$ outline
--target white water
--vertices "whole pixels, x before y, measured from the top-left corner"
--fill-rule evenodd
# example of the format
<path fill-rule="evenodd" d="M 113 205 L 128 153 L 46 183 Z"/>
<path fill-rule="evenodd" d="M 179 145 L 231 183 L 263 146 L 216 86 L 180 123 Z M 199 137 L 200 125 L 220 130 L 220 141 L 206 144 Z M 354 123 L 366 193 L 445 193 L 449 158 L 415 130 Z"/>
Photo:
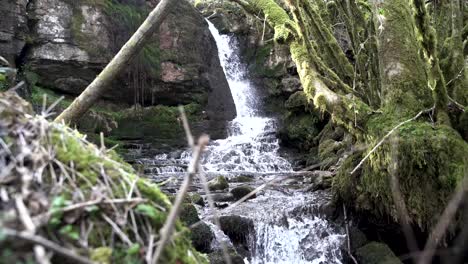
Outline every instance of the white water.
<path fill-rule="evenodd" d="M 234 172 L 238 171 L 261 172 L 281 172 L 292 171 L 291 164 L 286 160 L 278 155 L 279 145 L 278 139 L 275 137 L 276 129 L 276 123 L 274 119 L 260 116 L 259 111 L 260 103 L 255 89 L 247 77 L 247 70 L 245 66 L 241 61 L 239 57 L 238 44 L 235 38 L 227 35 L 220 35 L 218 31 L 213 24 L 208 21 L 210 31 L 215 39 L 221 64 L 225 73 L 236 107 L 237 117 L 230 123 L 229 130 L 229 138 L 216 141 L 209 146 L 203 159 L 203 163 L 206 171 Z"/>

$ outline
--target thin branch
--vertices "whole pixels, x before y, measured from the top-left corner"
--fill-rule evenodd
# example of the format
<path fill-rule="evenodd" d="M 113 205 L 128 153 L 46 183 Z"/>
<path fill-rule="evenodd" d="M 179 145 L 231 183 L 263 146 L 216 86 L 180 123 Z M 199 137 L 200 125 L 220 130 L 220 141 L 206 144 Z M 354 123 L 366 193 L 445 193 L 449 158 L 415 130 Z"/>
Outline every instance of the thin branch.
<path fill-rule="evenodd" d="M 344 204 L 343 205 L 343 209 L 345 225 L 346 232 L 347 238 L 347 252 L 349 256 L 355 264 L 358 264 L 357 260 L 355 258 L 352 253 L 351 246 L 351 239 L 349 231 L 349 227 L 347 215 L 346 208 Z"/>
<path fill-rule="evenodd" d="M 209 141 L 209 137 L 206 135 L 202 135 L 199 140 L 198 145 L 194 149 L 193 157 L 191 163 L 189 167 L 188 174 L 180 188 L 173 206 L 170 211 L 167 219 L 164 225 L 161 229 L 161 237 L 153 259 L 153 264 L 156 264 L 161 256 L 164 248 L 171 238 L 172 233 L 175 225 L 176 220 L 179 214 L 182 203 L 191 183 L 193 178 L 197 172 L 199 167 L 199 163 L 201 156 L 203 150 Z"/>
<path fill-rule="evenodd" d="M 61 256 L 80 264 L 93 264 L 93 262 L 86 258 L 76 254 L 70 250 L 60 246 L 51 241 L 39 236 L 23 231 L 18 231 L 8 228 L 3 227 L 2 232 L 7 236 L 12 237 L 24 240 L 28 242 L 36 244 L 44 247 L 56 253 Z"/>
<path fill-rule="evenodd" d="M 460 187 L 449 202 L 444 211 L 437 224 L 434 228 L 429 237 L 427 241 L 421 256 L 419 260 L 418 264 L 422 264 L 431 263 L 432 257 L 434 254 L 437 246 L 441 239 L 442 239 L 454 217 L 459 207 L 463 200 L 465 195 L 468 188 L 468 177 L 465 175 Z"/>
<path fill-rule="evenodd" d="M 213 198 L 211 197 L 210 192 L 205 174 L 204 175 L 203 169 L 201 165 L 199 165 L 199 176 L 202 181 L 202 185 L 204 190 L 207 195 L 208 203 L 211 210 L 213 211 L 215 224 L 221 229 L 216 207 L 215 207 Z M 183 123 L 187 139 L 187 143 L 194 152 L 194 141 L 188 121 L 183 107 L 180 105 L 179 109 Z M 226 264 L 231 264 L 232 262 L 227 249 L 224 243 L 225 242 L 221 242 L 223 254 Z"/>

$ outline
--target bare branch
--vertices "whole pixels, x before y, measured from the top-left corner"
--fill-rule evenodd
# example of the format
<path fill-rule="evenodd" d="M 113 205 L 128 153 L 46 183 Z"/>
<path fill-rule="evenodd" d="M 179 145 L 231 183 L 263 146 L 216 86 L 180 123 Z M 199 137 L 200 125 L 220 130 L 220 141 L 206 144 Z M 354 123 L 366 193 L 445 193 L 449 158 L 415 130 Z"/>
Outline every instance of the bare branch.
<path fill-rule="evenodd" d="M 173 206 L 170 211 L 167 219 L 164 225 L 160 230 L 161 234 L 160 241 L 153 258 L 153 264 L 156 264 L 161 256 L 164 248 L 171 238 L 172 233 L 175 225 L 176 220 L 179 214 L 181 205 L 182 205 L 184 198 L 195 175 L 198 171 L 201 154 L 203 150 L 209 141 L 209 137 L 206 135 L 202 135 L 199 140 L 198 145 L 194 148 L 193 157 L 191 163 L 189 167 L 188 174 L 180 188 Z"/>

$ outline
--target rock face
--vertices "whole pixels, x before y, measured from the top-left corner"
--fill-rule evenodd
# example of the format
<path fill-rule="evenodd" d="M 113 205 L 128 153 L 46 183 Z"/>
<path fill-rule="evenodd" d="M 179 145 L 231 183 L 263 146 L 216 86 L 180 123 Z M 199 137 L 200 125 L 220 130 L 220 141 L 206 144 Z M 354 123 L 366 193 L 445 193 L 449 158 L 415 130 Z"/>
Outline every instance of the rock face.
<path fill-rule="evenodd" d="M 156 5 L 158 1 L 108 0 L 91 1 L 87 0 L 39 0 L 31 1 L 22 0 L 18 1 L 1 1 L 0 6 L 0 54 L 12 62 L 19 60 L 24 63 L 23 70 L 38 75 L 37 85 L 51 89 L 57 92 L 74 96 L 80 94 L 84 89 L 106 65 Z M 146 106 L 162 104 L 172 106 L 183 104 L 195 103 L 206 106 L 204 110 L 212 126 L 223 127 L 222 121 L 233 119 L 235 115 L 235 108 L 230 90 L 219 61 L 216 44 L 202 16 L 187 2 L 179 1 L 146 46 L 103 97 L 115 103 L 130 105 L 135 104 Z"/>
<path fill-rule="evenodd" d="M 9 61 L 11 65 L 15 65 L 15 61 L 19 56 L 25 44 L 27 31 L 27 24 L 26 9 L 28 1 L 26 0 L 21 0 L 11 1 L 9 0 L 0 2 L 0 56 L 2 56 Z"/>

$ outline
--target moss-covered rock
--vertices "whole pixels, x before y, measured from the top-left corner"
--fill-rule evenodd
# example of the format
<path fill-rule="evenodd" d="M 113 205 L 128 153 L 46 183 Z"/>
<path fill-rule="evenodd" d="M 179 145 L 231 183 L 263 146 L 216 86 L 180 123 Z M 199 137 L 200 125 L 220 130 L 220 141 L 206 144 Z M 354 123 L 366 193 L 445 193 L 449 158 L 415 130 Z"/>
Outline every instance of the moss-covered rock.
<path fill-rule="evenodd" d="M 254 176 L 252 175 L 240 175 L 229 179 L 229 182 L 240 183 L 245 183 L 254 181 Z"/>
<path fill-rule="evenodd" d="M 226 264 L 226 263 L 222 249 L 218 249 L 213 252 L 209 254 L 208 255 L 208 259 L 209 257 L 210 264 Z M 232 247 L 228 247 L 228 252 L 231 259 L 232 264 L 243 264 L 245 263 L 242 256 L 239 255 L 236 250 Z"/>
<path fill-rule="evenodd" d="M 231 240 L 235 244 L 241 244 L 246 245 L 249 235 L 254 232 L 253 221 L 247 218 L 235 215 L 230 215 L 228 216 L 221 216 L 219 219 L 221 229 Z"/>
<path fill-rule="evenodd" d="M 193 204 L 189 203 L 183 203 L 181 209 L 179 216 L 180 220 L 184 223 L 189 226 L 198 222 L 199 221 L 200 221 L 196 207 Z"/>
<path fill-rule="evenodd" d="M 391 177 L 398 177 L 399 186 L 409 212 L 409 216 L 413 223 L 426 230 L 435 224 L 451 196 L 459 185 L 468 170 L 468 145 L 454 129 L 441 125 L 435 126 L 423 121 L 409 123 L 400 127 L 395 133 L 393 138 L 386 141 L 370 155 L 369 160 L 365 162 L 359 176 L 349 174 L 368 151 L 375 146 L 380 138 L 369 138 L 369 147 L 365 152 L 357 151 L 346 159 L 334 181 L 333 187 L 336 193 L 345 201 L 359 210 L 369 211 L 374 215 L 380 217 L 388 215 L 397 220 L 398 218 L 394 205 L 392 191 L 390 185 Z M 375 120 L 377 126 L 381 126 L 386 120 Z M 426 199 L 435 193 L 437 194 L 437 199 Z"/>
<path fill-rule="evenodd" d="M 372 242 L 356 250 L 356 255 L 358 259 L 359 263 L 368 264 L 400 264 L 402 263 L 395 255 L 387 245 L 382 243 Z"/>
<path fill-rule="evenodd" d="M 208 186 L 210 191 L 219 191 L 224 190 L 229 188 L 229 184 L 225 176 L 219 176 L 214 179 L 208 182 Z"/>
<path fill-rule="evenodd" d="M 205 206 L 205 202 L 203 198 L 200 194 L 196 193 L 195 193 L 190 196 L 191 200 L 192 203 L 202 206 L 202 207 Z"/>
<path fill-rule="evenodd" d="M 192 244 L 196 250 L 197 250 L 203 253 L 207 253 L 211 252 L 211 244 L 215 236 L 209 225 L 203 222 L 191 229 L 191 234 Z"/>
<path fill-rule="evenodd" d="M 255 189 L 249 186 L 240 186 L 234 188 L 230 191 L 233 196 L 235 200 L 239 200 L 254 190 Z M 256 196 L 255 194 L 250 197 L 247 199 L 252 199 L 256 198 Z"/>

